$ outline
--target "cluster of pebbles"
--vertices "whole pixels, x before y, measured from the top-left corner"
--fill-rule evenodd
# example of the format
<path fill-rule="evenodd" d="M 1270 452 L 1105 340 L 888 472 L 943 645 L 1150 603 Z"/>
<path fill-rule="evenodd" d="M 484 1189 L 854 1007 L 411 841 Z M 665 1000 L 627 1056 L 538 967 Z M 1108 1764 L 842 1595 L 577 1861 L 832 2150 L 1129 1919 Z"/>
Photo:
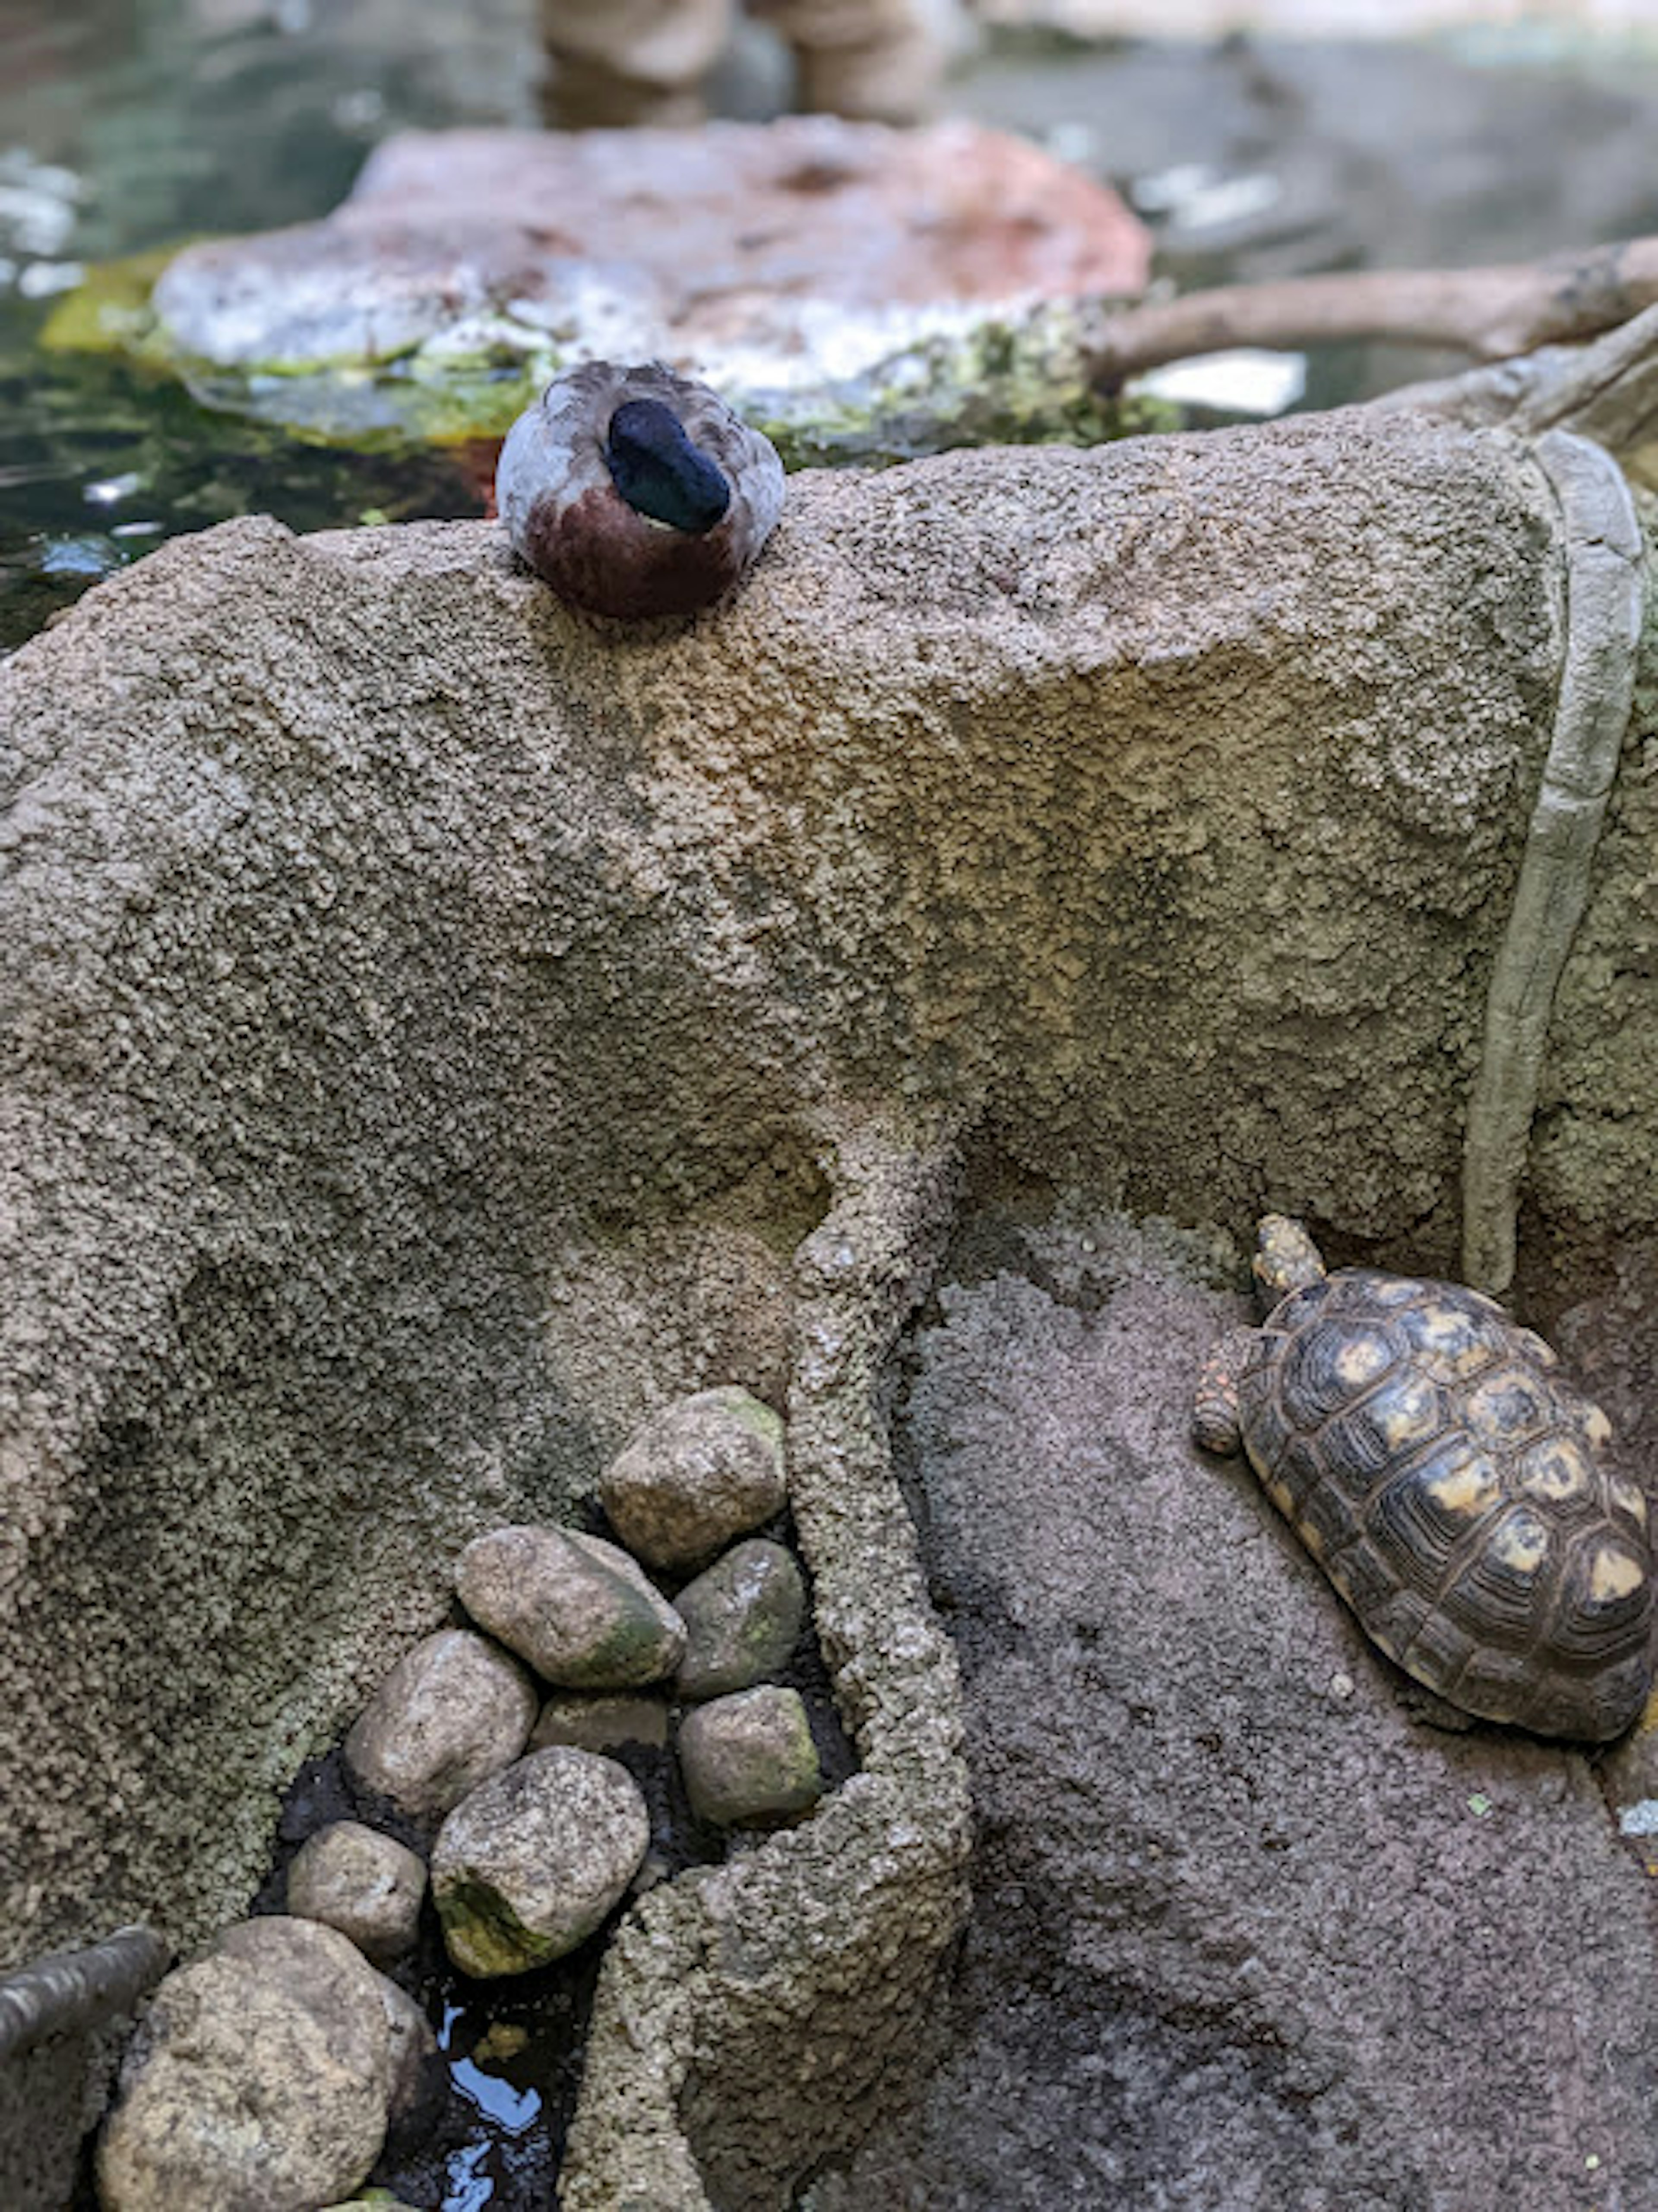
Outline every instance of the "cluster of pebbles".
<path fill-rule="evenodd" d="M 600 1501 L 617 1542 L 564 1528 L 515 1525 L 478 1536 L 460 1555 L 454 1588 L 471 1626 L 440 1629 L 398 1662 L 348 1734 L 343 1758 L 359 1808 L 384 1808 L 385 1826 L 339 1819 L 312 1833 L 288 1869 L 286 1912 L 242 1922 L 160 1984 L 129 2053 L 97 2159 L 100 2201 L 110 2212 L 313 2212 L 349 2197 L 374 2166 L 390 2128 L 415 2100 L 434 2045 L 424 2014 L 390 1973 L 413 1952 L 428 1887 L 450 1961 L 466 1977 L 522 1975 L 574 1951 L 621 1903 L 672 1869 L 653 1842 L 651 1808 L 629 1760 L 674 1750 L 692 1818 L 713 1830 L 773 1827 L 808 1814 L 827 1785 L 805 1700 L 773 1678 L 788 1668 L 806 1615 L 805 1580 L 786 1546 L 753 1533 L 783 1513 L 786 1499 L 782 1420 L 735 1386 L 678 1400 L 631 1439 L 601 1476 Z"/>

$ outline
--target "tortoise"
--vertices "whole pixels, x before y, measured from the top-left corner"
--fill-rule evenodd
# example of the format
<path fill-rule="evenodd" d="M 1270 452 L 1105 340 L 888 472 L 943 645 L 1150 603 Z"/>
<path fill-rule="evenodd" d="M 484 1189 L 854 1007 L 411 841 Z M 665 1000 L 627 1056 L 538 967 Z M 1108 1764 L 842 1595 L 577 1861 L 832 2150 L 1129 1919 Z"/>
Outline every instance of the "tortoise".
<path fill-rule="evenodd" d="M 1297 1221 L 1270 1214 L 1260 1222 L 1254 1269 L 1266 1312 L 1260 1328 L 1231 1331 L 1212 1351 L 1197 1388 L 1193 1432 L 1201 1446 L 1221 1454 L 1244 1449 L 1262 1484 L 1374 1643 L 1417 1680 L 1466 1712 L 1547 1735 L 1603 1741 L 1619 1735 L 1640 1713 L 1650 1687 L 1654 1576 L 1647 1501 L 1640 1487 L 1607 1458 L 1608 1419 L 1561 1378 L 1553 1349 L 1485 1296 L 1461 1285 L 1352 1267 L 1327 1272 L 1310 1237 Z"/>

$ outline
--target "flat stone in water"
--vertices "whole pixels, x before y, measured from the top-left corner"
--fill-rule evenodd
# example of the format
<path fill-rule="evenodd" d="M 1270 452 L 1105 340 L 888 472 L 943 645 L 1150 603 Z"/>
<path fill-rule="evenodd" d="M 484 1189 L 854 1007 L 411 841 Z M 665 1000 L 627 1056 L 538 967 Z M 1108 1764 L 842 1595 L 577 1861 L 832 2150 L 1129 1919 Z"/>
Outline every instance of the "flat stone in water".
<path fill-rule="evenodd" d="M 347 200 L 323 222 L 187 246 L 155 286 L 149 323 L 77 296 L 54 324 L 54 343 L 126 345 L 210 379 L 216 401 L 327 434 L 397 425 L 421 434 L 500 434 L 555 373 L 586 359 L 664 359 L 708 382 L 764 428 L 867 455 L 904 420 L 908 451 L 957 441 L 950 428 L 1060 431 L 1091 404 L 1072 301 L 1139 294 L 1149 276 L 1150 235 L 1110 188 L 1015 136 L 960 121 L 903 132 L 816 115 L 688 130 L 403 132 L 374 151 Z"/>
<path fill-rule="evenodd" d="M 647 1684 L 671 1674 L 683 1649 L 685 1632 L 680 1618 L 627 1553 L 598 1537 L 553 1528 L 518 1526 L 492 1531 L 466 1546 L 457 1569 L 456 1589 L 469 1613 L 552 1684 L 572 1688 L 621 1689 Z"/>
<path fill-rule="evenodd" d="M 677 1594 L 676 1603 L 687 1628 L 687 1642 L 674 1685 L 682 1699 L 699 1700 L 750 1687 L 786 1667 L 797 1643 L 805 1611 L 805 1583 L 793 1554 L 781 1545 L 762 1539 L 750 1539 L 738 1544 Z"/>

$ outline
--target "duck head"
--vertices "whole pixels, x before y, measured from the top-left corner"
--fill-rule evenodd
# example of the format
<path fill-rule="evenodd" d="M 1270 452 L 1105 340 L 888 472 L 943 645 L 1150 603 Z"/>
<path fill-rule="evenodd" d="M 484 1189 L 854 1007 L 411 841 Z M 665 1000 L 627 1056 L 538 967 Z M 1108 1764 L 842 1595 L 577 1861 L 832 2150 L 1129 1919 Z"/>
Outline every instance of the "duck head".
<path fill-rule="evenodd" d="M 655 364 L 632 368 L 593 362 L 560 376 L 513 426 L 503 446 L 496 477 L 497 506 L 514 550 L 563 601 L 591 613 L 627 619 L 688 614 L 712 603 L 742 580 L 780 514 L 785 484 L 781 464 L 768 440 L 746 425 L 711 390 Z"/>

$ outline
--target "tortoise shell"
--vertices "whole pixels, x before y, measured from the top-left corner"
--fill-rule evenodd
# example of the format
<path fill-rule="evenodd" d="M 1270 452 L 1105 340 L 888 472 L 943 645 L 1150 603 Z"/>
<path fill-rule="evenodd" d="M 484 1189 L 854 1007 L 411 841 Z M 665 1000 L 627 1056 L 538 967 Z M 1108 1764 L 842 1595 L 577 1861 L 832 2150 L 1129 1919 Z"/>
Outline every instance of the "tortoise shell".
<path fill-rule="evenodd" d="M 1375 1643 L 1417 1679 L 1467 1711 L 1549 1735 L 1605 1741 L 1631 1723 L 1649 1692 L 1653 1578 L 1646 1497 L 1604 1454 L 1611 1430 L 1605 1414 L 1561 1380 L 1552 1348 L 1480 1294 L 1460 1286 L 1352 1268 L 1292 1290 L 1261 1324 L 1237 1381 L 1238 1432 L 1263 1484 Z"/>

